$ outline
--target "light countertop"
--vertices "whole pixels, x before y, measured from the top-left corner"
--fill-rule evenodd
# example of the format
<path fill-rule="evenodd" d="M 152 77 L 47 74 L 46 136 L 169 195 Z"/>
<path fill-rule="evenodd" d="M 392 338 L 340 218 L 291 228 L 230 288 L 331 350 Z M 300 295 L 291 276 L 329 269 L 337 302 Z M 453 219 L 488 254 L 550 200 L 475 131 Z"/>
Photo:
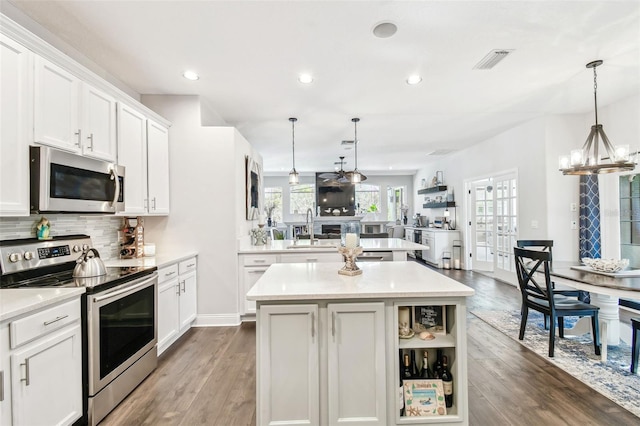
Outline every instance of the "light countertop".
<path fill-rule="evenodd" d="M 0 321 L 2 321 L 60 302 L 78 297 L 85 292 L 85 288 L 53 288 L 34 288 L 0 289 Z"/>
<path fill-rule="evenodd" d="M 116 259 L 104 260 L 105 266 L 110 267 L 129 267 L 133 266 L 142 267 L 155 267 L 159 268 L 185 260 L 197 256 L 198 252 L 192 251 L 194 252 L 168 253 L 159 253 L 154 256 L 152 256 L 130 259 Z"/>
<path fill-rule="evenodd" d="M 332 263 L 308 263 L 272 264 L 247 294 L 247 300 L 266 301 L 314 300 L 343 299 L 374 299 L 449 297 L 464 297 L 474 295 L 474 290 L 450 278 L 414 262 L 380 262 L 362 263 L 358 265 L 363 271 L 362 275 L 352 277 L 338 274 L 338 270 L 344 266 L 342 262 Z"/>
<path fill-rule="evenodd" d="M 405 229 L 420 230 L 426 232 L 436 232 L 440 233 L 453 232 L 461 232 L 458 230 L 453 230 L 449 229 L 449 230 L 441 228 L 427 227 L 418 227 L 405 225 L 404 227 Z"/>
<path fill-rule="evenodd" d="M 314 247 L 310 247 L 309 240 L 300 240 L 296 242 L 292 240 L 274 240 L 264 245 L 256 246 L 252 245 L 247 241 L 242 241 L 238 249 L 238 254 L 273 253 L 304 253 L 311 252 L 315 253 L 328 252 L 336 252 L 339 245 L 340 247 L 340 239 L 320 239 L 314 245 Z M 425 250 L 429 248 L 423 245 L 397 238 L 361 238 L 360 243 L 364 251 L 404 251 Z M 294 245 L 299 246 L 296 248 L 286 248 Z"/>

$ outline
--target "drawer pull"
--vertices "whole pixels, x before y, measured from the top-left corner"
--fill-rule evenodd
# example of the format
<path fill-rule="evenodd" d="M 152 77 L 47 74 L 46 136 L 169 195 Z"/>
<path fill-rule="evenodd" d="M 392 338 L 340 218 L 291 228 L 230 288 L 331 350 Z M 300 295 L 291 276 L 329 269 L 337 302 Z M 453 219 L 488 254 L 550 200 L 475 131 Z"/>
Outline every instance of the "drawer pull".
<path fill-rule="evenodd" d="M 316 262 L 319 260 L 316 258 L 307 258 L 307 262 Z"/>
<path fill-rule="evenodd" d="M 50 325 L 51 324 L 59 321 L 68 317 L 70 315 L 63 315 L 65 316 L 60 316 L 55 318 L 55 319 L 49 321 L 45 321 L 44 324 L 46 326 Z"/>
<path fill-rule="evenodd" d="M 264 263 L 267 261 L 263 259 L 254 259 L 253 262 L 256 263 Z"/>
<path fill-rule="evenodd" d="M 174 274 L 176 273 L 176 271 L 172 271 L 168 273 L 167 273 L 163 276 L 168 277 L 169 277 Z"/>
<path fill-rule="evenodd" d="M 23 364 L 25 367 L 25 379 L 21 378 L 20 381 L 24 381 L 26 386 L 29 386 L 30 384 L 29 371 L 29 358 L 26 358 L 24 363 L 19 364 L 22 366 Z"/>
<path fill-rule="evenodd" d="M 187 268 L 188 266 L 189 268 L 195 266 L 195 263 L 190 263 L 192 264 L 187 264 Z"/>
<path fill-rule="evenodd" d="M 256 269 L 258 270 L 248 270 L 247 272 L 251 274 L 261 274 L 265 272 L 265 271 L 261 269 Z"/>

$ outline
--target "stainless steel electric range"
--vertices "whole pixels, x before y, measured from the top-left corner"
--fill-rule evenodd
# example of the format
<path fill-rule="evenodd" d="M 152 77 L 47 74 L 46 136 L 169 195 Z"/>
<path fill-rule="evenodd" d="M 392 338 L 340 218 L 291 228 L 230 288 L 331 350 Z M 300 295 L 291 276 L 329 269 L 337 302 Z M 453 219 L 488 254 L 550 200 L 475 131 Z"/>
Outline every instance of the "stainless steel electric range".
<path fill-rule="evenodd" d="M 83 381 L 84 415 L 80 422 L 94 426 L 101 420 L 157 367 L 157 268 L 125 267 L 106 268 L 106 275 L 86 278 L 73 278 L 73 272 L 76 262 L 84 249 L 91 247 L 91 238 L 85 235 L 70 235 L 49 240 L 25 239 L 0 241 L 0 288 L 77 287 L 87 288 L 82 300 L 83 361 Z"/>

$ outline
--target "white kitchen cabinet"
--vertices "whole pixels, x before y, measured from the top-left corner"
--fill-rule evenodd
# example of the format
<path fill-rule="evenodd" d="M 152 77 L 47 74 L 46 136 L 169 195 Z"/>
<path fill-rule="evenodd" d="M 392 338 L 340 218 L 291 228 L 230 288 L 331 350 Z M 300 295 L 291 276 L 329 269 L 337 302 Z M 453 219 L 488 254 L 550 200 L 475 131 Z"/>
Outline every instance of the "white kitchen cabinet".
<path fill-rule="evenodd" d="M 115 161 L 117 148 L 116 137 L 116 100 L 107 94 L 83 82 L 82 87 L 82 99 L 81 108 L 82 124 L 81 128 L 82 136 L 82 155 L 107 161 Z"/>
<path fill-rule="evenodd" d="M 158 270 L 158 355 L 163 352 L 190 328 L 197 315 L 197 261 L 195 257 L 166 266 Z"/>
<path fill-rule="evenodd" d="M 147 137 L 148 179 L 148 210 L 149 214 L 168 215 L 170 210 L 169 197 L 169 133 L 166 127 L 158 123 L 151 120 L 147 120 Z"/>
<path fill-rule="evenodd" d="M 404 239 L 407 241 L 411 242 L 415 242 L 414 239 L 414 230 L 410 228 L 405 228 L 405 235 Z M 406 254 L 408 254 L 408 256 L 415 258 L 415 253 L 414 251 L 410 251 Z"/>
<path fill-rule="evenodd" d="M 66 425 L 71 424 L 82 416 L 82 337 L 80 321 L 80 299 L 68 301 L 8 320 L 0 325 L 0 369 L 3 373 L 3 394 L 0 400 L 0 420 L 2 424 L 25 425 L 53 424 Z"/>
<path fill-rule="evenodd" d="M 33 106 L 32 102 L 33 90 L 33 54 L 29 50 L 5 36 L 0 34 L 0 111 L 0 172 L 0 216 L 28 216 L 30 211 L 29 186 L 29 153 L 28 146 L 32 137 L 32 114 Z"/>
<path fill-rule="evenodd" d="M 179 313 L 180 304 L 179 300 L 180 290 L 180 284 L 178 274 L 178 265 L 176 264 L 158 270 L 158 354 L 162 353 L 177 337 L 179 333 L 180 318 Z"/>
<path fill-rule="evenodd" d="M 118 103 L 118 164 L 125 167 L 125 210 L 122 215 L 146 214 L 148 209 L 147 186 L 147 149 L 146 118 L 143 114 L 125 104 Z"/>
<path fill-rule="evenodd" d="M 341 303 L 290 305 L 262 305 L 259 310 L 258 351 L 258 425 L 265 425 L 282 423 L 316 425 L 345 423 L 363 425 L 383 425 L 387 424 L 386 407 L 386 381 L 383 372 L 386 368 L 384 306 L 382 302 L 367 303 Z M 320 381 L 319 372 L 326 371 L 326 382 Z"/>
<path fill-rule="evenodd" d="M 383 426 L 387 424 L 385 378 L 381 372 L 385 370 L 385 336 L 384 303 L 379 302 L 371 303 L 334 303 L 328 305 L 327 355 L 327 388 L 328 424 L 346 423 L 356 425 L 376 425 Z"/>
<path fill-rule="evenodd" d="M 458 231 L 436 230 L 428 231 L 423 229 L 422 234 L 422 243 L 430 248 L 429 249 L 423 250 L 422 253 L 423 260 L 440 268 L 443 268 L 442 260 L 444 253 L 448 252 L 451 257 L 452 253 L 453 241 L 461 239 Z"/>
<path fill-rule="evenodd" d="M 257 343 L 259 356 L 257 362 L 259 374 L 257 380 L 258 393 L 257 416 L 257 425 L 285 424 L 290 425 L 320 425 L 319 395 L 320 387 L 320 373 L 318 322 L 318 305 L 314 304 L 296 305 L 267 306 L 261 307 Z"/>
<path fill-rule="evenodd" d="M 34 142 L 55 147 L 67 151 L 89 157 L 110 161 L 116 161 L 116 103 L 114 98 L 82 81 L 70 72 L 41 57 L 36 56 L 35 63 L 34 122 Z"/>
<path fill-rule="evenodd" d="M 252 314 L 256 314 L 256 305 L 255 301 L 250 301 L 246 299 L 246 294 L 266 271 L 271 264 L 278 263 L 279 256 L 274 254 L 272 255 L 241 255 L 239 263 L 239 301 L 240 315 Z"/>
<path fill-rule="evenodd" d="M 190 328 L 191 324 L 195 319 L 197 314 L 197 280 L 196 273 L 197 263 L 195 257 L 179 263 L 179 279 L 181 284 L 179 302 L 179 314 L 180 320 L 179 324 L 181 333 Z"/>
<path fill-rule="evenodd" d="M 165 215 L 169 213 L 169 159 L 168 132 L 167 128 L 155 122 L 149 120 L 141 113 L 125 104 L 119 103 L 118 108 L 118 164 L 125 166 L 125 211 L 120 215 L 144 215 L 148 214 Z"/>

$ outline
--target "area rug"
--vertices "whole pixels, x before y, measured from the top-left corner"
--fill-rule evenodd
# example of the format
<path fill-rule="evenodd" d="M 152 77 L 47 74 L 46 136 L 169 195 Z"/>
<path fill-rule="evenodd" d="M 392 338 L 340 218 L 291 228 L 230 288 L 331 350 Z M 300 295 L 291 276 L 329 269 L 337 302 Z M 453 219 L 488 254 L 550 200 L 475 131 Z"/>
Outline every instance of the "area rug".
<path fill-rule="evenodd" d="M 525 336 L 523 341 L 518 340 L 520 321 L 520 311 L 472 311 L 471 313 L 482 320 L 534 352 L 624 408 L 640 418 L 640 376 L 630 374 L 631 347 L 623 342 L 617 346 L 608 346 L 607 362 L 603 365 L 599 356 L 595 355 L 591 335 L 565 337 L 561 339 L 556 337 L 555 349 L 553 358 L 548 358 L 548 330 L 544 330 L 542 314 L 530 310 Z M 565 327 L 576 321 L 566 318 Z"/>

